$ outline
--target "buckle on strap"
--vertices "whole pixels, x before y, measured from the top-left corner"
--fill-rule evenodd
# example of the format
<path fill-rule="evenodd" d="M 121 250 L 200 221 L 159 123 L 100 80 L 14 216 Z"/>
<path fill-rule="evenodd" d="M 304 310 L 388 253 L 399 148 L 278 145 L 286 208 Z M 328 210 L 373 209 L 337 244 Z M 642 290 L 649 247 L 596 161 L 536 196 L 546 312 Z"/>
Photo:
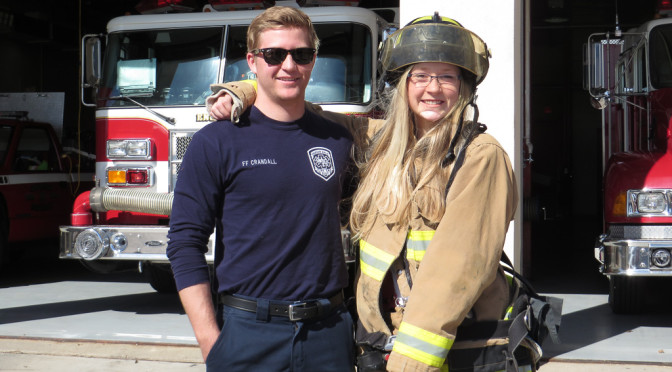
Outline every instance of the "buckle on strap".
<path fill-rule="evenodd" d="M 295 309 L 305 309 L 308 303 L 304 302 L 296 302 L 298 303 L 293 303 L 288 305 L 288 316 L 290 321 L 300 321 L 303 319 L 301 315 L 296 315 L 295 313 Z"/>

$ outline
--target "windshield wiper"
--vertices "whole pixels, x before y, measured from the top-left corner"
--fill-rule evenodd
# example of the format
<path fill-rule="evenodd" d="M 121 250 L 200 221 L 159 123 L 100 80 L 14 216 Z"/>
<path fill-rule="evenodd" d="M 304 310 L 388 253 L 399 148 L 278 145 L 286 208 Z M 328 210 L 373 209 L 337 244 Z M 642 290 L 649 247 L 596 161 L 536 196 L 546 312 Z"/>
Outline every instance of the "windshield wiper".
<path fill-rule="evenodd" d="M 155 111 L 128 96 L 112 96 L 108 98 L 111 100 L 124 100 L 129 101 L 157 116 L 168 122 L 173 125 L 175 125 L 175 119 L 171 117 L 166 116 Z"/>

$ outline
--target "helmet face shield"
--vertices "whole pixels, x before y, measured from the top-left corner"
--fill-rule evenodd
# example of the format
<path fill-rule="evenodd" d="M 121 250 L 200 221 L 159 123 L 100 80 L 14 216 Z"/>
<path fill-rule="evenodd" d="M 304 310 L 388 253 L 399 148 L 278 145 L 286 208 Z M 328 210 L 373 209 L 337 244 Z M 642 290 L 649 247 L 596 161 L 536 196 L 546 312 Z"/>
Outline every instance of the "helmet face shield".
<path fill-rule="evenodd" d="M 485 42 L 472 32 L 459 26 L 442 23 L 420 23 L 407 26 L 395 32 L 384 42 L 380 58 L 382 70 L 389 72 L 402 69 L 414 63 L 431 62 L 439 62 L 452 64 L 471 72 L 476 76 L 476 84 L 480 83 L 486 76 L 489 66 L 489 53 Z"/>

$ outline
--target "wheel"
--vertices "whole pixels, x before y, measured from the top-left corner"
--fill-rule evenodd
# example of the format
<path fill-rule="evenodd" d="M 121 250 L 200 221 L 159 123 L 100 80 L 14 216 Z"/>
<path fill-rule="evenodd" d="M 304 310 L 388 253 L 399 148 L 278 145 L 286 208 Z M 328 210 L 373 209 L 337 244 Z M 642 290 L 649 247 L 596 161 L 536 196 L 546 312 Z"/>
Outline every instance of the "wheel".
<path fill-rule="evenodd" d="M 149 283 L 153 289 L 160 293 L 174 294 L 178 292 L 170 265 L 166 264 L 153 264 L 149 264 L 143 265 L 143 272 Z"/>
<path fill-rule="evenodd" d="M 645 303 L 645 282 L 646 278 L 642 277 L 614 276 L 610 276 L 609 281 L 609 304 L 615 314 L 635 314 L 639 313 L 643 310 Z"/>
<path fill-rule="evenodd" d="M 0 276 L 6 267 L 7 267 L 9 259 L 9 254 L 8 239 L 6 230 L 0 225 Z"/>

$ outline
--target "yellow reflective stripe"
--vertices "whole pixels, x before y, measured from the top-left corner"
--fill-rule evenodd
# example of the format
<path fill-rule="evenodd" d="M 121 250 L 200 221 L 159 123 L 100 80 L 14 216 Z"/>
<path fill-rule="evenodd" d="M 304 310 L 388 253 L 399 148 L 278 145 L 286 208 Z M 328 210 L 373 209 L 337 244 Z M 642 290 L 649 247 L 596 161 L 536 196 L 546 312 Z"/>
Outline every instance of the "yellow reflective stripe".
<path fill-rule="evenodd" d="M 504 272 L 505 276 L 506 279 L 509 286 L 513 286 L 514 284 L 513 280 L 513 276 L 507 272 Z"/>
<path fill-rule="evenodd" d="M 394 351 L 425 364 L 436 367 L 441 367 L 445 362 L 449 349 L 452 347 L 454 340 L 430 332 L 409 324 L 402 322 L 400 326 L 398 334 L 394 344 L 393 351 Z"/>
<path fill-rule="evenodd" d="M 255 79 L 249 79 L 240 81 L 241 82 L 247 83 L 252 85 L 255 91 L 257 90 L 257 80 Z"/>
<path fill-rule="evenodd" d="M 364 240 L 360 240 L 360 268 L 362 273 L 367 275 L 381 282 L 390 266 L 396 257 L 377 248 Z"/>
<path fill-rule="evenodd" d="M 515 285 L 513 276 L 509 273 L 508 272 L 504 272 L 505 279 L 506 279 L 511 292 L 511 287 L 515 287 L 513 286 Z M 503 320 L 509 320 L 511 319 L 513 314 L 512 315 L 513 307 L 509 306 L 506 310 Z"/>
<path fill-rule="evenodd" d="M 417 231 L 411 230 L 408 234 L 407 238 L 412 240 L 423 241 L 431 241 L 435 234 L 435 230 L 429 230 Z"/>
<path fill-rule="evenodd" d="M 431 230 L 425 231 L 416 231 L 410 230 L 407 236 L 407 259 L 414 260 L 417 262 L 421 262 L 424 257 L 426 251 L 428 246 L 435 234 L 435 231 Z"/>
<path fill-rule="evenodd" d="M 440 371 L 441 372 L 449 372 L 448 364 L 445 364 L 441 366 Z"/>
<path fill-rule="evenodd" d="M 510 320 L 512 315 L 513 307 L 511 306 L 509 306 L 506 310 L 503 320 Z"/>

